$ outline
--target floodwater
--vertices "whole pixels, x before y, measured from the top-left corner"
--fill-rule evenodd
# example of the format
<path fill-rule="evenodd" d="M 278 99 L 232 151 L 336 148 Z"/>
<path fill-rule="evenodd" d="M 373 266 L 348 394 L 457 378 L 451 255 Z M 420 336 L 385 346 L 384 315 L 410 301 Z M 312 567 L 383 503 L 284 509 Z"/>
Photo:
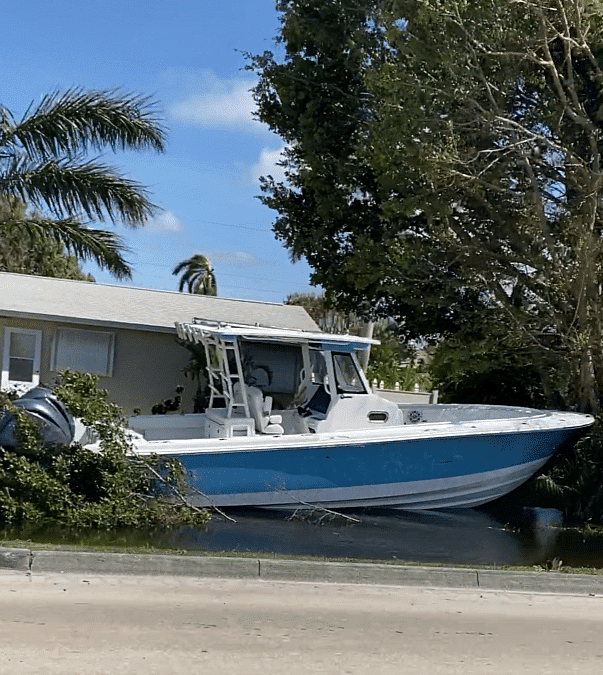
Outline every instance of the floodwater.
<path fill-rule="evenodd" d="M 359 561 L 404 561 L 408 562 L 477 565 L 540 566 L 551 568 L 559 564 L 576 567 L 603 568 L 603 531 L 587 535 L 577 529 L 563 528 L 561 513 L 555 509 L 533 508 L 515 508 L 510 510 L 496 504 L 489 507 L 435 511 L 367 510 L 344 513 L 347 518 L 319 512 L 309 514 L 251 509 L 228 510 L 229 520 L 216 513 L 205 526 L 194 528 L 186 527 L 163 531 L 80 531 L 57 528 L 0 531 L 0 539 L 27 539 L 39 543 L 72 543 L 106 545 L 128 548 L 133 546 L 193 552 L 249 553 L 355 559 Z"/>

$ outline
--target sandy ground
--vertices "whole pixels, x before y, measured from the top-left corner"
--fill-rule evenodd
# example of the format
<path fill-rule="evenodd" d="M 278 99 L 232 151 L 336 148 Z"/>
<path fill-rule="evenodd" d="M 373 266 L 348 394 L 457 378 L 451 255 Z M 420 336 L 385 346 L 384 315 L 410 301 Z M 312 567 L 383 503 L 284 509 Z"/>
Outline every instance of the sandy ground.
<path fill-rule="evenodd" d="M 483 674 L 603 673 L 603 596 L 570 596 L 370 586 L 154 577 L 88 577 L 80 575 L 33 576 L 3 572 L 0 576 L 0 673 L 59 675 L 238 673 L 249 675 L 294 675 L 298 673 L 356 674 L 360 675 L 444 673 Z"/>

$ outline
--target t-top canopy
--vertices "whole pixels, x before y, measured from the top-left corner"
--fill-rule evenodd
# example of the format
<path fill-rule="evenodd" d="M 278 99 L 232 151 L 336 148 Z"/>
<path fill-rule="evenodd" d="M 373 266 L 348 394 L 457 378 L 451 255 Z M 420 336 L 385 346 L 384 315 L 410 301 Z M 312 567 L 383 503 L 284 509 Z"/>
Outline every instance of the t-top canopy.
<path fill-rule="evenodd" d="M 366 349 L 374 344 L 379 344 L 379 340 L 351 335 L 341 335 L 319 332 L 313 332 L 291 329 L 273 328 L 240 324 L 210 322 L 196 319 L 193 323 L 187 323 L 175 322 L 179 338 L 193 342 L 200 342 L 209 337 L 213 337 L 225 340 L 243 339 L 247 340 L 278 343 L 319 344 L 322 349 L 333 350 L 341 349 L 343 350 Z"/>

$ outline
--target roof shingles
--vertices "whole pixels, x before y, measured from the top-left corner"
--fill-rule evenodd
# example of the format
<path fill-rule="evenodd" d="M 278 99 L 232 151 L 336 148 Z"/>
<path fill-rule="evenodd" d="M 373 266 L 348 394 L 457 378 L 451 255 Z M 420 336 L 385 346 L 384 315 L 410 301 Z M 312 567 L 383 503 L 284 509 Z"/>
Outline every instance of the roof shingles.
<path fill-rule="evenodd" d="M 88 325 L 138 328 L 159 331 L 173 331 L 176 321 L 191 321 L 195 318 L 218 321 L 315 331 L 320 329 L 302 307 L 263 302 L 230 299 L 184 293 L 139 288 L 7 273 L 0 273 L 0 315 L 14 317 L 45 319 Z"/>

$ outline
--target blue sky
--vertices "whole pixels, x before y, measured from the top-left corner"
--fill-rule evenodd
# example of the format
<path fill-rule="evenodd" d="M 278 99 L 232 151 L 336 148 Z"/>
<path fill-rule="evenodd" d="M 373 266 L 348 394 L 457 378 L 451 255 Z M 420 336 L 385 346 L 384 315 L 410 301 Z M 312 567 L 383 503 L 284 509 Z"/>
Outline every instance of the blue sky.
<path fill-rule="evenodd" d="M 310 269 L 304 261 L 292 264 L 285 249 L 274 237 L 270 228 L 276 214 L 258 201 L 258 175 L 279 172 L 275 164 L 284 143 L 252 118 L 253 101 L 248 90 L 254 83 L 253 75 L 246 71 L 243 52 L 258 53 L 271 48 L 280 23 L 272 0 L 22 0 L 5 8 L 5 28 L 0 46 L 0 101 L 19 118 L 29 106 L 51 91 L 73 87 L 112 89 L 153 95 L 161 106 L 169 136 L 167 152 L 163 156 L 150 153 L 107 153 L 103 159 L 119 167 L 127 176 L 149 187 L 153 201 L 164 210 L 143 229 L 135 231 L 116 228 L 133 251 L 129 258 L 134 267 L 133 285 L 177 291 L 177 280 L 170 272 L 177 263 L 198 252 L 210 257 L 215 268 L 220 296 L 280 302 L 291 292 L 315 290 L 308 285 Z M 118 283 L 109 275 L 88 266 L 99 282 Z"/>

